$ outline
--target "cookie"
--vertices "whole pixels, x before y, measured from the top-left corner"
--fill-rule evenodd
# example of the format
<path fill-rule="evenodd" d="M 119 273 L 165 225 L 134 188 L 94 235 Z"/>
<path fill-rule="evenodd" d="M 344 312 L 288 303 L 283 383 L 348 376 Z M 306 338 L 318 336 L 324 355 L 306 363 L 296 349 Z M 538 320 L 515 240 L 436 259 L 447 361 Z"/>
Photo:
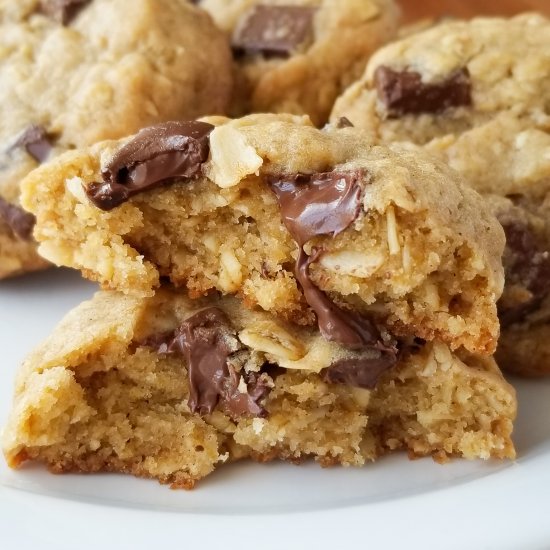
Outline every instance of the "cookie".
<path fill-rule="evenodd" d="M 491 18 L 445 22 L 419 34 L 415 34 L 381 49 L 370 61 L 363 77 L 349 88 L 336 102 L 332 116 L 333 122 L 344 116 L 354 124 L 371 132 L 375 140 L 382 142 L 408 141 L 424 146 L 447 161 L 451 167 L 461 172 L 479 192 L 503 195 L 518 193 L 540 198 L 549 190 L 550 182 L 550 21 L 540 15 L 526 14 L 511 19 Z"/>
<path fill-rule="evenodd" d="M 510 437 L 516 412 L 516 396 L 491 359 L 453 353 L 441 341 L 409 346 L 392 368 L 377 369 L 375 363 L 324 339 L 317 329 L 288 325 L 264 312 L 247 310 L 237 299 L 231 297 L 190 300 L 164 287 L 151 299 L 103 291 L 68 314 L 50 338 L 27 358 L 17 377 L 15 401 L 2 440 L 5 456 L 13 468 L 30 459 L 47 464 L 53 472 L 86 472 L 113 471 L 153 478 L 177 488 L 189 488 L 222 464 L 247 457 L 263 462 L 278 459 L 298 462 L 311 457 L 323 465 L 360 466 L 392 450 L 407 449 L 411 456 L 433 455 L 440 462 L 453 455 L 469 458 L 512 458 L 516 455 Z"/>
<path fill-rule="evenodd" d="M 345 88 L 360 76 L 370 55 L 380 46 L 396 35 L 400 11 L 392 0 L 199 0 L 198 5 L 207 10 L 231 39 L 235 58 L 237 89 L 233 114 L 242 115 L 251 112 L 268 112 L 306 114 L 319 126 L 326 122 L 334 101 Z"/>
<path fill-rule="evenodd" d="M 44 267 L 48 264 L 37 255 L 31 231 L 20 231 L 20 224 L 30 221 L 19 205 L 19 183 L 24 176 L 41 163 L 63 151 L 89 145 L 100 140 L 118 138 L 160 121 L 226 112 L 232 90 L 231 53 L 225 36 L 204 12 L 182 0 L 94 0 L 86 2 L 68 1 L 22 1 L 0 0 L 0 98 L 2 123 L 0 130 L 0 278 Z"/>
<path fill-rule="evenodd" d="M 279 115 L 257 115 L 235 120 L 210 119 L 219 126 L 204 122 L 170 123 L 149 128 L 126 140 L 106 142 L 61 156 L 32 173 L 23 184 L 23 205 L 37 217 L 36 235 L 43 255 L 56 264 L 75 267 L 107 288 L 151 295 L 163 276 L 195 298 L 214 291 L 241 296 L 249 307 L 259 307 L 294 322 L 310 325 L 317 322 L 329 337 L 360 345 L 363 340 L 355 315 L 381 326 L 373 334 L 389 332 L 395 337 L 439 338 L 453 348 L 492 353 L 499 333 L 495 302 L 502 292 L 503 278 L 501 256 L 504 240 L 503 230 L 478 195 L 442 164 L 423 154 L 396 147 L 371 147 L 363 133 L 353 128 L 314 129 L 305 119 Z"/>

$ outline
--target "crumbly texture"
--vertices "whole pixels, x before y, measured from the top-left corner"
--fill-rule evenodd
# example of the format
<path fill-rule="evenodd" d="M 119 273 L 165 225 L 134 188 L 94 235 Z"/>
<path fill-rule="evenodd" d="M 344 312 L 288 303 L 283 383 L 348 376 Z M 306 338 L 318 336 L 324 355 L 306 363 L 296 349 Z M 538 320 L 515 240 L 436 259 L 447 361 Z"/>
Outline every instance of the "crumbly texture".
<path fill-rule="evenodd" d="M 495 18 L 481 18 L 470 21 L 454 21 L 442 23 L 424 32 L 411 35 L 380 50 L 371 59 L 363 77 L 349 88 L 336 102 L 332 115 L 333 121 L 344 115 L 357 126 L 369 130 L 375 140 L 382 142 L 407 141 L 422 145 L 445 160 L 464 175 L 478 191 L 505 195 L 519 193 L 541 198 L 547 192 L 550 182 L 550 20 L 535 14 L 525 14 L 511 19 Z M 433 113 L 408 114 L 389 116 L 386 107 L 378 98 L 374 80 L 375 71 L 383 65 L 397 71 L 410 70 L 420 73 L 423 83 L 441 83 L 458 70 L 467 69 L 471 83 L 472 104 Z"/>
<path fill-rule="evenodd" d="M 325 253 L 310 268 L 312 281 L 342 306 L 376 316 L 397 335 L 442 339 L 454 349 L 463 346 L 472 351 L 493 352 L 498 334 L 495 302 L 502 292 L 503 280 L 501 257 L 504 239 L 501 227 L 476 194 L 443 165 L 420 152 L 410 152 L 398 147 L 370 147 L 365 135 L 354 128 L 317 130 L 302 119 L 272 115 L 259 115 L 233 121 L 221 120 L 210 136 L 211 157 L 203 167 L 204 176 L 140 194 L 108 213 L 90 203 L 83 188 L 100 177 L 101 167 L 121 145 L 112 141 L 62 156 L 29 175 L 23 186 L 24 206 L 37 216 L 36 234 L 42 255 L 56 264 L 75 267 L 107 288 L 150 295 L 163 276 L 196 298 L 213 290 L 240 295 L 250 307 L 258 306 L 299 324 L 314 324 L 314 315 L 307 305 L 293 273 L 298 247 L 282 223 L 278 202 L 264 180 L 267 175 L 337 171 L 361 171 L 362 207 L 354 223 L 337 236 L 316 237 L 305 246 L 308 254 L 312 247 L 322 247 Z"/>
<path fill-rule="evenodd" d="M 513 197 L 514 200 L 493 195 L 487 195 L 486 200 L 497 217 L 505 227 L 511 228 L 513 241 L 507 245 L 503 259 L 507 281 L 499 305 L 501 313 L 514 309 L 521 309 L 511 322 L 503 322 L 496 355 L 497 360 L 503 369 L 524 376 L 541 376 L 550 374 L 550 297 L 547 290 L 550 286 L 547 281 L 550 271 L 550 195 L 544 200 L 535 202 L 522 196 Z M 536 248 L 535 253 L 531 248 L 533 244 Z"/>
<path fill-rule="evenodd" d="M 0 197 L 14 204 L 19 204 L 19 185 L 22 178 L 39 164 L 21 145 L 13 147 L 21 133 L 31 125 L 42 125 L 53 143 L 52 156 L 62 151 L 92 144 L 100 140 L 119 138 L 159 121 L 226 112 L 232 91 L 231 52 L 225 36 L 204 12 L 182 0 L 92 0 L 65 26 L 38 12 L 39 0 L 0 0 L 0 99 L 2 123 L 0 127 Z M 0 220 L 0 278 L 49 265 L 37 255 L 35 243 L 18 237 Z"/>
<path fill-rule="evenodd" d="M 231 36 L 243 16 L 257 5 L 290 6 L 305 6 L 317 8 L 313 22 L 313 38 L 305 46 L 287 57 L 265 57 L 262 53 L 236 56 L 236 78 L 237 86 L 234 109 L 235 114 L 239 116 L 251 112 L 266 112 L 308 114 L 319 127 L 326 122 L 335 100 L 342 91 L 361 75 L 370 55 L 378 48 L 396 35 L 400 14 L 395 0 L 203 0 L 198 3 L 211 14 L 219 26 Z"/>
<path fill-rule="evenodd" d="M 17 377 L 13 409 L 3 435 L 3 448 L 8 463 L 16 468 L 28 459 L 46 463 L 54 472 L 85 471 L 114 471 L 158 479 L 175 487 L 190 488 L 222 463 L 245 458 L 266 461 L 278 458 L 295 462 L 312 457 L 323 465 L 337 464 L 359 466 L 388 452 L 404 447 L 412 456 L 432 455 L 441 462 L 450 455 L 470 458 L 512 458 L 516 455 L 510 437 L 516 412 L 516 400 L 513 388 L 505 382 L 492 359 L 453 355 L 442 342 L 433 342 L 403 357 L 395 368 L 387 372 L 373 391 L 325 383 L 316 371 L 343 350 L 322 340 L 316 330 L 288 326 L 265 313 L 249 312 L 234 298 L 191 301 L 172 291 L 160 290 L 154 298 L 141 298 L 103 291 L 68 314 L 51 337 L 27 358 Z M 204 417 L 191 413 L 187 405 L 188 387 L 185 363 L 181 357 L 162 355 L 138 343 L 151 334 L 172 329 L 194 312 L 212 304 L 226 312 L 242 343 L 241 358 L 244 370 L 260 368 L 265 362 L 281 366 L 285 354 L 297 355 L 289 342 L 296 341 L 302 361 L 269 372 L 274 386 L 265 403 L 267 417 L 232 419 L 219 409 Z M 261 326 L 265 329 L 260 336 L 248 337 Z"/>

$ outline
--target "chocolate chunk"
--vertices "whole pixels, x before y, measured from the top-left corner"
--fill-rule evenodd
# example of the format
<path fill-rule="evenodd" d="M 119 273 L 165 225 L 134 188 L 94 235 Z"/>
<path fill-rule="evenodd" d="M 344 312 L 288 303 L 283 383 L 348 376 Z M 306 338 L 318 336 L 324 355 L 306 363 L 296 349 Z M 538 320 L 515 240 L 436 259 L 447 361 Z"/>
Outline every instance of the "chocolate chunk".
<path fill-rule="evenodd" d="M 202 165 L 207 159 L 209 154 L 209 135 L 214 127 L 207 123 L 196 121 L 186 121 L 184 122 L 169 122 L 146 128 L 140 131 L 133 139 L 118 150 L 102 172 L 104 181 L 91 183 L 85 189 L 89 198 L 99 209 L 110 210 L 120 205 L 134 195 L 172 181 L 176 178 L 192 179 L 200 174 Z"/>
<path fill-rule="evenodd" d="M 338 129 L 348 128 L 349 127 L 354 127 L 354 124 L 346 117 L 343 116 L 339 118 L 339 119 L 336 126 Z"/>
<path fill-rule="evenodd" d="M 368 372 L 356 375 L 357 380 L 376 381 L 381 371 L 394 365 L 397 361 L 398 351 L 394 342 L 384 342 L 380 332 L 374 321 L 366 317 L 339 307 L 320 289 L 311 280 L 309 272 L 310 265 L 319 260 L 322 250 L 313 250 L 311 257 L 305 253 L 303 246 L 315 236 L 326 235 L 336 236 L 347 228 L 358 216 L 361 206 L 362 189 L 359 182 L 364 175 L 361 171 L 343 172 L 336 172 L 309 175 L 297 174 L 280 177 L 269 177 L 268 182 L 276 195 L 280 206 L 283 222 L 300 248 L 300 252 L 295 271 L 296 277 L 303 290 L 305 298 L 316 314 L 319 328 L 324 338 L 356 350 L 365 351 L 365 356 L 357 360 L 353 368 L 357 371 L 367 370 Z M 339 370 L 334 370 L 334 378 L 343 379 L 342 364 Z M 348 364 L 345 369 L 351 372 Z"/>
<path fill-rule="evenodd" d="M 57 22 L 63 25 L 68 25 L 78 14 L 82 8 L 89 4 L 91 0 L 41 0 L 40 5 L 40 12 Z"/>
<path fill-rule="evenodd" d="M 219 308 L 211 307 L 189 317 L 174 333 L 154 336 L 141 343 L 141 345 L 152 347 L 162 354 L 181 354 L 186 360 L 188 370 L 190 394 L 188 403 L 192 412 L 204 415 L 211 414 L 218 403 L 231 416 L 236 418 L 244 416 L 265 416 L 266 412 L 259 402 L 268 395 L 269 388 L 264 379 L 259 374 L 237 373 L 227 360 L 234 351 L 229 341 L 233 333 L 226 315 Z M 247 392 L 241 392 L 239 386 L 241 375 L 247 387 Z"/>
<path fill-rule="evenodd" d="M 313 36 L 313 19 L 316 9 L 312 7 L 281 5 L 283 6 L 263 5 L 257 5 L 247 12 L 241 19 L 235 30 L 232 39 L 232 46 L 236 53 L 262 54 L 267 57 L 287 57 L 311 41 Z"/>
<path fill-rule="evenodd" d="M 14 144 L 10 149 L 19 148 L 25 148 L 28 154 L 34 158 L 37 162 L 42 163 L 48 158 L 52 149 L 52 145 L 49 137 L 44 127 L 37 125 L 30 125 L 23 131 Z"/>
<path fill-rule="evenodd" d="M 443 81 L 438 83 L 423 83 L 421 74 L 415 71 L 396 71 L 386 66 L 381 66 L 376 69 L 374 76 L 378 97 L 385 106 L 390 116 L 398 117 L 406 114 L 437 113 L 453 107 L 468 106 L 472 104 L 470 75 L 467 68 L 459 69 Z"/>
<path fill-rule="evenodd" d="M 506 248 L 504 260 L 506 282 L 507 286 L 519 286 L 527 291 L 525 301 L 510 307 L 505 307 L 499 302 L 499 317 L 503 327 L 522 321 L 526 316 L 537 308 L 550 291 L 550 251 L 540 243 L 535 234 L 527 224 L 516 222 L 505 222 L 503 226 L 506 236 Z"/>
<path fill-rule="evenodd" d="M 26 212 L 19 207 L 6 201 L 0 196 L 0 217 L 10 228 L 13 234 L 24 240 L 28 241 L 32 240 L 32 233 L 35 223 L 35 217 L 31 214 Z"/>
<path fill-rule="evenodd" d="M 336 236 L 348 227 L 358 216 L 361 206 L 362 189 L 359 183 L 363 176 L 361 171 L 340 172 L 335 171 L 326 173 L 312 174 L 296 174 L 284 176 L 272 176 L 268 178 L 268 182 L 278 199 L 284 224 L 298 244 L 302 246 L 314 237 L 320 235 L 329 235 Z"/>
<path fill-rule="evenodd" d="M 329 367 L 321 370 L 320 374 L 323 380 L 329 383 L 341 384 L 368 389 L 373 389 L 381 375 L 395 364 L 395 357 L 390 353 L 371 358 L 357 358 L 342 360 L 335 363 Z"/>

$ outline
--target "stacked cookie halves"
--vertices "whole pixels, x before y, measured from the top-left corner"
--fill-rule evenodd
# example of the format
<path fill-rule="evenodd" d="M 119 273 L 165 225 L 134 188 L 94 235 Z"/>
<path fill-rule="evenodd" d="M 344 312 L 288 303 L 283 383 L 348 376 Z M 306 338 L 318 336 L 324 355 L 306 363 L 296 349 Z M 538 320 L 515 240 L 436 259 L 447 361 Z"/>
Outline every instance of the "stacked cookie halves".
<path fill-rule="evenodd" d="M 36 218 L 35 236 L 45 259 L 77 269 L 106 289 L 68 315 L 51 337 L 27 359 L 18 378 L 14 408 L 4 436 L 4 451 L 11 466 L 35 458 L 57 471 L 121 471 L 154 478 L 187 488 L 222 463 L 243 458 L 301 460 L 310 456 L 324 464 L 359 465 L 400 447 L 415 455 L 512 458 L 515 452 L 510 437 L 516 409 L 515 395 L 492 359 L 499 333 L 496 303 L 502 293 L 504 232 L 485 201 L 443 163 L 425 153 L 397 145 L 373 146 L 368 133 L 341 122 L 318 130 L 306 118 L 287 115 L 254 115 L 234 120 L 219 117 L 155 125 L 121 141 L 108 141 L 61 155 L 32 172 L 22 185 L 22 203 Z"/>

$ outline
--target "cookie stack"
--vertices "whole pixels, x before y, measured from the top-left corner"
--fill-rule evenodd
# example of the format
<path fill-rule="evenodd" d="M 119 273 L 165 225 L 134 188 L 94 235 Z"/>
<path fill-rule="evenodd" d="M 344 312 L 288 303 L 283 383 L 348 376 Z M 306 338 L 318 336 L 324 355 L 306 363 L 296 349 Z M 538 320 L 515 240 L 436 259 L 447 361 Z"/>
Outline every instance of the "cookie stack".
<path fill-rule="evenodd" d="M 109 131 L 74 142 L 61 122 L 43 161 L 16 186 L 19 201 L 6 207 L 25 215 L 42 261 L 75 268 L 104 289 L 68 314 L 51 337 L 29 356 L 19 372 L 13 409 L 2 440 L 9 465 L 37 459 L 56 471 L 119 471 L 152 478 L 187 489 L 222 464 L 244 458 L 300 461 L 310 457 L 323 464 L 360 465 L 402 448 L 412 456 L 483 458 L 513 458 L 512 425 L 516 412 L 515 392 L 503 377 L 493 357 L 496 349 L 509 368 L 529 368 L 505 351 L 517 332 L 534 339 L 533 319 L 544 312 L 549 257 L 544 247 L 544 216 L 534 198 L 543 196 L 544 160 L 517 169 L 513 155 L 529 155 L 545 144 L 545 98 L 539 93 L 537 106 L 508 97 L 543 84 L 527 79 L 530 62 L 540 71 L 545 59 L 511 51 L 505 74 L 521 73 L 525 79 L 516 87 L 486 73 L 490 58 L 513 29 L 538 28 L 548 23 L 540 17 L 443 23 L 378 50 L 359 81 L 343 91 L 363 70 L 372 52 L 397 33 L 398 9 L 391 1 L 327 0 L 169 3 L 166 14 L 142 0 L 144 21 L 175 27 L 176 15 L 197 33 L 192 46 L 163 42 L 164 61 L 147 57 L 153 46 L 144 46 L 138 65 L 148 65 L 159 82 L 198 97 L 153 101 L 155 109 L 141 109 L 159 90 L 152 83 L 142 98 L 127 103 L 112 95 L 84 126 L 96 124 Z M 83 2 L 66 2 L 67 15 L 54 17 L 37 11 L 2 8 L 6 24 L 83 37 L 124 0 Z M 477 148 L 485 163 L 506 151 L 502 185 L 487 188 L 490 166 L 465 168 L 468 151 Z M 22 158 L 55 134 L 44 120 L 35 121 L 41 140 L 19 138 L 15 153 Z M 84 72 L 101 78 L 134 57 L 119 44 L 112 62 Z M 121 131 L 110 119 L 125 106 L 137 115 Z M 234 81 L 231 103 L 222 84 L 216 97 L 216 62 L 224 67 L 219 82 Z M 219 39 L 221 53 L 210 51 L 217 42 L 197 24 L 199 20 Z M 498 128 L 509 123 L 522 129 L 511 138 Z M 74 92 L 63 86 L 64 100 L 70 107 Z M 212 78 L 212 98 L 200 90 Z M 195 72 L 200 54 L 212 58 Z M 498 147 L 481 138 L 494 131 Z M 499 344 L 499 318 L 507 327 Z M 234 61 L 224 59 L 232 43 Z M 19 242 L 12 223 L 10 239 Z"/>

